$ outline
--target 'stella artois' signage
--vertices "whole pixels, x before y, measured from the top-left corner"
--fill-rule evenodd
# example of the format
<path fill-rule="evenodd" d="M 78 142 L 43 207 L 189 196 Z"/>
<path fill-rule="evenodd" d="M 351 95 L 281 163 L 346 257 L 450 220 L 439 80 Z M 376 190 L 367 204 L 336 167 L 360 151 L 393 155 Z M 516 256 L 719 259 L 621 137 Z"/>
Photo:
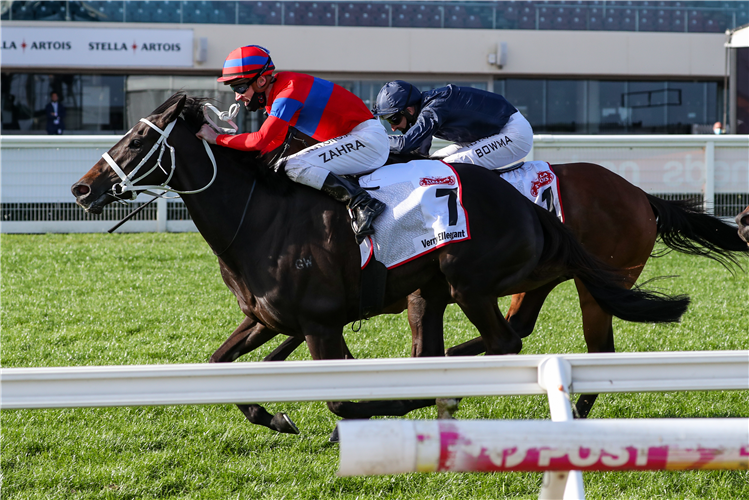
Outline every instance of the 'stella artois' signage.
<path fill-rule="evenodd" d="M 151 29 L 51 28 L 4 26 L 2 30 L 2 66 L 39 67 L 193 67 L 193 31 L 189 29 Z"/>

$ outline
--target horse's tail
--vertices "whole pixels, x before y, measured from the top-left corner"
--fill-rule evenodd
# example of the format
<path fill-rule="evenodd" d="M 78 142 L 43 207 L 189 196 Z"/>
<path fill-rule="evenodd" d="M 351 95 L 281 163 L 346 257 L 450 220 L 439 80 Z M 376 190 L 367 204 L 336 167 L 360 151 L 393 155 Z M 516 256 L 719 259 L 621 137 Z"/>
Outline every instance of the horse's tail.
<path fill-rule="evenodd" d="M 560 265 L 572 275 L 579 278 L 604 311 L 625 321 L 656 323 L 678 322 L 690 303 L 690 299 L 685 295 L 668 296 L 664 294 L 638 289 L 628 289 L 625 285 L 632 285 L 620 274 L 616 268 L 603 262 L 586 251 L 575 237 L 573 233 L 554 216 L 541 207 L 534 204 L 544 233 L 544 256 L 537 269 L 539 273 L 545 273 L 545 269 L 559 269 Z"/>
<path fill-rule="evenodd" d="M 647 198 L 657 218 L 657 229 L 659 237 L 666 246 L 673 250 L 686 254 L 704 256 L 717 261 L 729 270 L 734 266 L 741 268 L 736 255 L 749 255 L 749 248 L 743 240 L 738 235 L 736 228 L 705 212 L 700 200 L 691 200 L 669 201 L 647 194 Z"/>

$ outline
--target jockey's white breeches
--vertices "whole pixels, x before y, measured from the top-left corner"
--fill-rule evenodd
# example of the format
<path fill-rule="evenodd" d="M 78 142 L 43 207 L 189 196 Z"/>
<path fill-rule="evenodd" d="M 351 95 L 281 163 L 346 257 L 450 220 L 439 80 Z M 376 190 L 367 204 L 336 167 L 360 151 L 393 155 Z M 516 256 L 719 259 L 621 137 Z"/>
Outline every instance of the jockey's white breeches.
<path fill-rule="evenodd" d="M 525 117 L 519 112 L 512 114 L 507 123 L 498 134 L 467 144 L 454 144 L 441 149 L 430 156 L 434 158 L 439 158 L 449 164 L 456 163 L 474 164 L 492 170 L 501 168 L 523 159 L 530 153 L 533 143 L 533 129 Z"/>
<path fill-rule="evenodd" d="M 384 165 L 389 155 L 389 143 L 387 132 L 377 119 L 370 119 L 356 126 L 349 134 L 322 142 L 309 147 L 287 158 L 285 170 L 289 178 L 295 182 L 320 190 L 329 172 L 340 175 L 357 175 L 369 173 Z"/>

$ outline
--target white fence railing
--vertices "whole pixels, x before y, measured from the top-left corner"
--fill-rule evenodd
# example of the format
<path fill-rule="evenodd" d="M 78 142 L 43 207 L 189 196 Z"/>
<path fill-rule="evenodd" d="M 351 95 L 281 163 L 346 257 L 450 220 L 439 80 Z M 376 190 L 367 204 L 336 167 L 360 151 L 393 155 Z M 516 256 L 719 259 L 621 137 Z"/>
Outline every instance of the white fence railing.
<path fill-rule="evenodd" d="M 700 352 L 579 354 L 550 356 L 528 355 L 505 357 L 344 360 L 259 363 L 37 368 L 0 368 L 0 409 L 235 403 L 242 402 L 321 401 L 353 399 L 389 399 L 548 394 L 552 420 L 578 436 L 594 431 L 626 430 L 628 438 L 639 435 L 627 421 L 586 424 L 571 422 L 570 393 L 660 392 L 690 390 L 749 390 L 749 351 L 708 351 Z M 732 419 L 723 425 L 714 418 L 700 422 L 690 421 L 688 428 L 674 422 L 680 432 L 663 433 L 670 426 L 662 421 L 642 421 L 642 431 L 636 440 L 599 439 L 593 444 L 567 439 L 564 443 L 528 441 L 528 437 L 541 432 L 550 437 L 562 430 L 534 423 L 504 423 L 504 429 L 523 442 L 503 440 L 447 442 L 456 436 L 478 436 L 471 423 L 455 425 L 448 430 L 427 422 L 416 427 L 408 422 L 341 423 L 341 475 L 447 470 L 547 470 L 540 498 L 584 498 L 581 472 L 559 472 L 560 468 L 588 463 L 588 470 L 608 470 L 674 468 L 745 468 L 749 450 L 749 419 Z M 530 456 L 541 450 L 566 461 L 544 464 Z M 490 463 L 468 465 L 465 458 L 476 457 L 476 453 L 493 454 Z M 598 463 L 588 462 L 593 452 L 607 456 Z M 449 454 L 455 459 L 443 464 L 438 459 Z M 509 462 L 508 454 L 523 460 Z"/>
<path fill-rule="evenodd" d="M 95 366 L 39 368 L 0 368 L 0 408 L 45 408 L 229 403 L 244 402 L 322 401 L 348 399 L 394 399 L 547 394 L 538 379 L 538 368 L 546 355 L 519 355 L 504 357 L 496 356 L 440 358 L 307 361 L 289 361 L 282 363 L 262 363 Z M 570 354 L 558 356 L 571 364 L 571 391 L 577 393 L 656 392 L 694 390 L 749 390 L 749 351 L 705 351 L 701 352 Z"/>
<path fill-rule="evenodd" d="M 652 194 L 702 196 L 708 209 L 715 207 L 718 215 L 731 217 L 741 211 L 749 202 L 749 136 L 728 135 L 724 136 L 706 135 L 610 136 L 536 135 L 530 159 L 561 163 L 582 161 L 601 164 Z M 128 211 L 110 212 L 101 217 L 87 216 L 75 204 L 69 188 L 120 138 L 113 136 L 2 136 L 1 140 L 2 164 L 0 175 L 0 201 L 2 205 L 2 233 L 35 232 L 101 232 L 109 228 Z M 122 226 L 121 231 L 195 231 L 194 225 L 183 210 L 174 210 L 179 215 L 169 215 L 168 206 L 182 205 L 160 200 L 154 209 Z M 435 141 L 435 148 L 444 144 L 439 141 Z"/>

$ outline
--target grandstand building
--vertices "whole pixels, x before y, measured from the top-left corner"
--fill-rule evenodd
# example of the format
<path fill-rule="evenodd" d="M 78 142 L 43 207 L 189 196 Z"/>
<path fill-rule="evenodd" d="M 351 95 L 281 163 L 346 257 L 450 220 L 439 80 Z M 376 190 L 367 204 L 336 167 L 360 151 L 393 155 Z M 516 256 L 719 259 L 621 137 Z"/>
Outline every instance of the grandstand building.
<path fill-rule="evenodd" d="M 226 110 L 234 95 L 215 81 L 226 55 L 239 45 L 256 44 L 269 48 L 278 69 L 310 73 L 337 82 L 371 104 L 382 84 L 393 79 L 405 79 L 426 89 L 450 83 L 472 86 L 503 94 L 528 118 L 537 134 L 674 134 L 711 133 L 715 121 L 726 122 L 730 133 L 749 133 L 749 48 L 726 50 L 726 32 L 749 23 L 749 1 L 484 1 L 348 2 L 185 1 L 2 1 L 2 134 L 46 134 L 44 109 L 52 89 L 60 95 L 67 110 L 65 134 L 122 134 L 176 90 L 217 99 Z M 241 130 L 256 130 L 263 115 L 242 112 Z"/>

